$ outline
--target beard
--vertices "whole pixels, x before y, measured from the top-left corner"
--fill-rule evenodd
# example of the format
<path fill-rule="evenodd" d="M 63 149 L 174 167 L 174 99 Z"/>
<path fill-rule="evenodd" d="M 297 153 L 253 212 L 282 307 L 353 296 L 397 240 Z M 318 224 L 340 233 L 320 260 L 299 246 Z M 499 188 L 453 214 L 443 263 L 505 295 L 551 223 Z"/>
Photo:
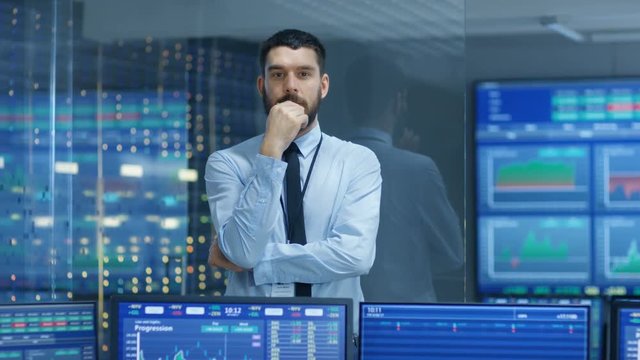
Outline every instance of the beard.
<path fill-rule="evenodd" d="M 308 117 L 308 122 L 307 127 L 313 124 L 316 118 L 322 98 L 321 95 L 321 90 L 319 87 L 316 97 L 315 101 L 310 105 L 304 98 L 295 93 L 289 93 L 276 100 L 271 99 L 271 98 L 267 93 L 263 84 L 263 93 L 262 100 L 266 115 L 268 116 L 271 109 L 274 105 L 287 101 L 291 101 L 303 107 L 305 111 L 304 112 Z"/>

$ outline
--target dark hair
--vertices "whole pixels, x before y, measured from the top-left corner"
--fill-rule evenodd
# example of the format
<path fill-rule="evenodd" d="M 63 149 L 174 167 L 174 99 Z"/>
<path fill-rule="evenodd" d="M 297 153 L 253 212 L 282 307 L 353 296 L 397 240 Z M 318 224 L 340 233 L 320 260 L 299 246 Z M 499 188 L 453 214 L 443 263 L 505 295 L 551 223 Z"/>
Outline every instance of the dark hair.
<path fill-rule="evenodd" d="M 264 74 L 264 71 L 267 55 L 271 49 L 281 46 L 285 46 L 290 48 L 296 50 L 302 47 L 313 49 L 316 53 L 317 60 L 321 74 L 324 73 L 324 66 L 326 54 L 324 46 L 320 42 L 314 35 L 300 30 L 292 29 L 285 29 L 276 33 L 262 43 L 260 51 L 260 72 Z"/>

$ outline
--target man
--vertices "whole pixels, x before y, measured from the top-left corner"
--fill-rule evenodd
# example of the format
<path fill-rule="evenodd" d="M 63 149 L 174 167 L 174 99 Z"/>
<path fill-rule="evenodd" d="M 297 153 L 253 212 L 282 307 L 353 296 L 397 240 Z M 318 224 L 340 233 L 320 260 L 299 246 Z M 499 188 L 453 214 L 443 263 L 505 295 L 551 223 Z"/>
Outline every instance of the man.
<path fill-rule="evenodd" d="M 329 89 L 329 76 L 324 72 L 325 52 L 323 45 L 313 35 L 297 30 L 284 30 L 275 34 L 262 44 L 260 58 L 261 74 L 257 80 L 257 88 L 262 98 L 267 116 L 265 133 L 228 149 L 215 152 L 208 159 L 205 176 L 207 193 L 214 226 L 218 234 L 218 241 L 211 246 L 209 261 L 213 265 L 231 270 L 225 294 L 237 296 L 287 296 L 350 297 L 356 303 L 363 300 L 359 276 L 368 272 L 375 257 L 375 241 L 378 225 L 381 181 L 379 164 L 374 154 L 367 148 L 337 139 L 321 132 L 317 113 L 321 100 L 327 96 Z"/>
<path fill-rule="evenodd" d="M 453 270 L 462 264 L 463 242 L 458 218 L 448 200 L 443 180 L 435 163 L 427 156 L 396 148 L 392 143 L 392 134 L 400 129 L 396 124 L 406 111 L 406 81 L 401 70 L 393 63 L 383 58 L 369 56 L 358 60 L 349 66 L 346 77 L 349 109 L 357 128 L 351 140 L 368 147 L 374 152 L 380 161 L 383 180 L 381 206 L 381 217 L 377 241 L 377 254 L 375 262 L 369 274 L 360 279 L 366 301 L 391 302 L 436 302 L 436 296 L 432 276 L 432 272 Z"/>

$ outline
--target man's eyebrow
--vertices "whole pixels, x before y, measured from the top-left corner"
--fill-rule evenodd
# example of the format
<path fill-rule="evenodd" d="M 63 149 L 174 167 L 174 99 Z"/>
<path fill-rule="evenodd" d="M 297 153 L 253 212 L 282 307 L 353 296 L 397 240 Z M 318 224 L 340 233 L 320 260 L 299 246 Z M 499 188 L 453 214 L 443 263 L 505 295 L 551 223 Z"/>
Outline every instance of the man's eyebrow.
<path fill-rule="evenodd" d="M 284 69 L 284 66 L 278 65 L 270 65 L 267 67 L 267 71 L 275 70 L 279 70 Z"/>
<path fill-rule="evenodd" d="M 297 67 L 296 66 L 296 70 L 314 71 L 315 69 L 315 67 L 310 65 L 302 65 Z M 267 71 L 278 70 L 286 69 L 285 68 L 285 66 L 274 64 L 275 65 L 270 65 L 267 67 Z"/>

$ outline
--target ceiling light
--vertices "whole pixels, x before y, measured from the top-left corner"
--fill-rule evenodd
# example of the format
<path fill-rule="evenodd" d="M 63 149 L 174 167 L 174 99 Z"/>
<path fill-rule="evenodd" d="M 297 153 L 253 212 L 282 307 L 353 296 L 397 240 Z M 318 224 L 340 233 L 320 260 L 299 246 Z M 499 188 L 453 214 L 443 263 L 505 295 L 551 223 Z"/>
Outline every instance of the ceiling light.
<path fill-rule="evenodd" d="M 553 31 L 562 35 L 567 38 L 572 40 L 576 42 L 584 42 L 586 38 L 582 34 L 571 28 L 563 24 L 559 23 L 555 16 L 545 16 L 540 19 L 540 24 Z"/>

